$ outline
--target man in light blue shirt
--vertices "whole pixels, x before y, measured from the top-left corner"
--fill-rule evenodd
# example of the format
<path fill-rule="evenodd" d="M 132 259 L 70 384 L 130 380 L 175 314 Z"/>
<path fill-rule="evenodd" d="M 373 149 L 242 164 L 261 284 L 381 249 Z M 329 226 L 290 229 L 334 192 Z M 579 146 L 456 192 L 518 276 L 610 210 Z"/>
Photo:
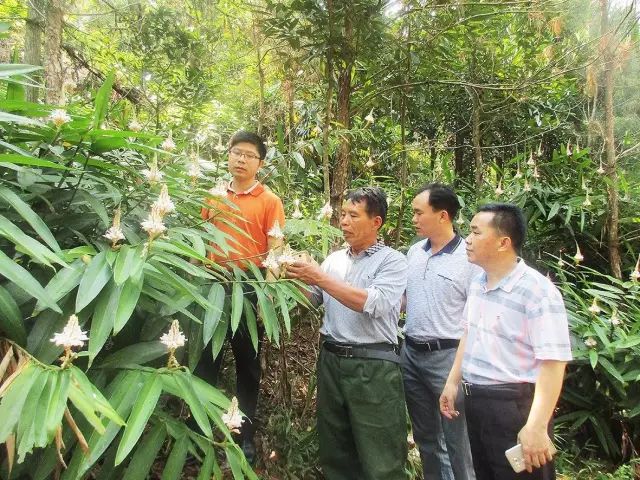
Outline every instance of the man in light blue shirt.
<path fill-rule="evenodd" d="M 521 210 L 516 205 L 496 203 L 482 206 L 471 222 L 471 232 L 466 241 L 468 260 L 484 269 L 484 273 L 473 280 L 465 310 L 465 333 L 461 339 L 455 361 L 440 399 L 441 412 L 449 418 L 456 418 L 456 407 L 464 403 L 477 480 L 555 480 L 552 416 L 562 387 L 566 363 L 572 359 L 567 316 L 561 294 L 549 279 L 527 265 L 519 256 L 526 234 L 526 221 Z M 514 456 L 509 460 L 522 463 L 527 472 L 515 473 L 505 455 L 505 451 L 520 443 L 523 457 Z M 461 380 L 463 384 L 464 399 L 456 400 Z"/>
<path fill-rule="evenodd" d="M 378 233 L 385 220 L 387 208 L 386 195 L 379 187 L 365 187 L 349 193 L 341 211 L 340 226 L 349 247 L 332 253 L 321 265 L 297 262 L 287 267 L 287 275 L 302 281 L 311 287 L 308 296 L 315 305 L 324 304 L 325 312 L 321 332 L 323 340 L 317 368 L 317 426 L 320 447 L 319 456 L 324 475 L 329 480 L 393 480 L 406 479 L 407 429 L 404 395 L 397 348 L 397 326 L 402 296 L 406 286 L 407 263 L 402 254 L 384 245 L 378 238 Z"/>
<path fill-rule="evenodd" d="M 405 341 L 400 355 L 407 403 L 412 422 L 414 439 L 419 448 L 425 480 L 466 480 L 475 479 L 463 407 L 459 415 L 454 421 L 442 421 L 438 401 L 455 357 L 456 349 L 464 330 L 463 313 L 472 277 L 481 273 L 480 268 L 468 262 L 463 239 L 456 233 L 452 223 L 461 205 L 453 189 L 442 184 L 432 183 L 421 187 L 412 203 L 414 225 L 418 235 L 427 238 L 413 245 L 407 253 L 409 268 L 406 296 L 406 310 Z"/>

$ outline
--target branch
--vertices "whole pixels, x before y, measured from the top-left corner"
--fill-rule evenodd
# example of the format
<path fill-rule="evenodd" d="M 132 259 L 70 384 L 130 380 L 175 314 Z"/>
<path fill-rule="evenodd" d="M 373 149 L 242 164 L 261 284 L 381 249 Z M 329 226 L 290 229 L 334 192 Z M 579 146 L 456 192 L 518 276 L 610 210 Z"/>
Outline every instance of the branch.
<path fill-rule="evenodd" d="M 62 47 L 72 60 L 73 59 L 97 78 L 102 81 L 105 79 L 105 75 L 95 68 L 91 66 L 87 60 L 83 57 L 81 53 L 77 51 L 71 46 L 64 43 Z M 135 104 L 140 104 L 143 95 L 139 90 L 134 87 L 127 88 L 115 82 L 114 81 L 113 88 L 114 90 L 123 97 Z"/>

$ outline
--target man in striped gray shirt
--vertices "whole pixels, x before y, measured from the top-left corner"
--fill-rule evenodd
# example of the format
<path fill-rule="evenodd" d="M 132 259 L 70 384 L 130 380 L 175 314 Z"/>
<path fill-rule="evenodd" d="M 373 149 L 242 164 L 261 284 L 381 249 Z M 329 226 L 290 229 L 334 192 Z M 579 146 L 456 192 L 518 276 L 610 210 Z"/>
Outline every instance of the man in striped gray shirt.
<path fill-rule="evenodd" d="M 455 402 L 459 384 L 463 380 L 464 400 L 475 471 L 478 480 L 509 480 L 513 479 L 548 480 L 556 479 L 552 459 L 554 450 L 550 437 L 553 433 L 552 415 L 562 387 L 566 363 L 572 359 L 567 317 L 561 295 L 551 281 L 529 266 L 518 255 L 525 240 L 526 224 L 522 211 L 516 206 L 509 204 L 490 204 L 481 207 L 471 222 L 471 232 L 466 241 L 469 261 L 482 267 L 486 273 L 474 279 L 465 308 L 466 331 L 461 340 L 455 361 L 440 399 L 441 412 L 449 418 L 456 418 Z M 526 472 L 514 473 L 504 452 L 517 444 L 521 444 Z"/>
<path fill-rule="evenodd" d="M 295 262 L 287 268 L 287 275 L 302 281 L 311 287 L 307 295 L 315 305 L 323 304 L 325 311 L 321 329 L 322 345 L 317 366 L 317 424 L 320 463 L 326 480 L 397 480 L 406 479 L 407 433 L 406 411 L 397 344 L 397 328 L 402 295 L 406 287 L 407 264 L 403 255 L 378 240 L 378 233 L 386 218 L 387 202 L 385 193 L 379 187 L 365 187 L 349 192 L 341 209 L 340 228 L 349 247 L 330 254 L 322 264 Z"/>
<path fill-rule="evenodd" d="M 438 401 L 452 366 L 459 340 L 464 331 L 463 312 L 472 278 L 482 272 L 480 268 L 468 262 L 463 239 L 457 234 L 453 226 L 460 204 L 454 190 L 442 184 L 432 183 L 420 188 L 412 203 L 414 226 L 418 235 L 427 238 L 413 245 L 407 253 L 409 268 L 406 295 L 406 311 L 405 340 L 401 353 L 401 361 L 407 405 L 412 421 L 413 435 L 419 449 L 425 480 L 470 480 L 475 479 L 463 407 L 460 415 L 453 421 L 442 421 Z"/>

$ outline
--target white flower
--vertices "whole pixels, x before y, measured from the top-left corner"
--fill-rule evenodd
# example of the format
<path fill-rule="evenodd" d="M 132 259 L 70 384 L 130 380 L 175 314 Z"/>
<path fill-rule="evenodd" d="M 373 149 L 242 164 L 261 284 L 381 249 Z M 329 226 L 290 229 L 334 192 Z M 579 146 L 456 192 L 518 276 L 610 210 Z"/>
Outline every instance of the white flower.
<path fill-rule="evenodd" d="M 524 188 L 523 188 L 525 192 L 527 192 L 531 191 L 531 187 L 527 179 L 525 179 Z"/>
<path fill-rule="evenodd" d="M 157 200 L 154 202 L 152 206 L 157 209 L 160 215 L 163 216 L 174 211 L 175 211 L 175 206 L 173 202 L 172 202 L 168 193 L 168 188 L 166 184 L 163 184 L 161 191 Z"/>
<path fill-rule="evenodd" d="M 537 179 L 540 178 L 540 174 L 539 174 L 537 165 L 535 165 L 534 168 L 533 175 L 532 173 L 533 178 Z"/>
<path fill-rule="evenodd" d="M 565 262 L 561 259 L 559 259 L 557 263 L 558 267 L 561 268 L 563 267 L 564 263 Z"/>
<path fill-rule="evenodd" d="M 186 338 L 180 329 L 180 325 L 178 320 L 173 320 L 170 328 L 168 333 L 163 334 L 160 338 L 160 342 L 166 346 L 170 351 L 174 350 L 185 345 Z"/>
<path fill-rule="evenodd" d="M 329 201 L 326 202 L 326 203 L 321 209 L 319 213 L 318 220 L 330 219 L 332 217 L 333 213 L 333 209 L 331 206 Z"/>
<path fill-rule="evenodd" d="M 221 416 L 223 422 L 231 432 L 236 433 L 240 433 L 240 429 L 244 420 L 240 414 L 239 410 L 238 401 L 236 397 L 234 396 L 231 401 L 231 403 L 227 412 Z"/>
<path fill-rule="evenodd" d="M 191 162 L 188 168 L 187 169 L 187 175 L 194 180 L 201 176 L 202 175 L 202 171 L 200 166 L 198 162 L 197 161 L 195 162 Z"/>
<path fill-rule="evenodd" d="M 584 344 L 589 348 L 593 348 L 597 346 L 597 342 L 594 338 L 590 337 L 585 340 L 584 339 Z"/>
<path fill-rule="evenodd" d="M 58 127 L 62 126 L 62 125 L 71 121 L 71 117 L 68 115 L 64 109 L 56 109 L 51 112 L 49 119 L 51 121 Z"/>
<path fill-rule="evenodd" d="M 152 206 L 152 209 L 147 219 L 141 223 L 142 229 L 146 231 L 151 239 L 155 238 L 164 232 L 167 229 L 162 220 L 163 216 L 159 210 L 156 206 Z"/>
<path fill-rule="evenodd" d="M 143 126 L 136 120 L 132 120 L 129 124 L 128 126 L 129 130 L 136 132 L 138 132 L 142 130 Z"/>
<path fill-rule="evenodd" d="M 171 136 L 169 136 L 160 145 L 163 150 L 170 152 L 176 149 L 176 145 Z"/>
<path fill-rule="evenodd" d="M 226 146 L 222 144 L 221 139 L 219 139 L 218 143 L 214 148 L 218 153 L 222 153 L 227 150 Z"/>
<path fill-rule="evenodd" d="M 197 144 L 202 144 L 206 141 L 207 137 L 208 136 L 204 133 L 199 133 L 195 135 L 194 140 Z"/>
<path fill-rule="evenodd" d="M 295 262 L 296 260 L 294 256 L 294 252 L 288 244 L 283 248 L 283 251 L 281 255 L 277 258 L 277 261 L 279 265 L 287 265 Z"/>
<path fill-rule="evenodd" d="M 120 227 L 121 210 L 118 207 L 115 212 L 112 225 L 106 232 L 103 236 L 111 241 L 114 248 L 118 241 L 126 239 Z"/>
<path fill-rule="evenodd" d="M 57 345 L 65 348 L 78 347 L 82 347 L 88 339 L 86 332 L 82 331 L 79 325 L 77 316 L 73 313 L 70 317 L 62 332 L 54 334 L 54 337 L 50 340 Z"/>
<path fill-rule="evenodd" d="M 581 184 L 581 187 L 583 190 L 587 190 L 588 189 L 585 178 L 583 176 Z"/>
<path fill-rule="evenodd" d="M 375 120 L 373 114 L 373 108 L 372 108 L 368 115 L 365 118 L 366 123 L 369 124 L 373 124 Z"/>
<path fill-rule="evenodd" d="M 465 221 L 463 217 L 461 212 L 460 212 L 457 219 L 456 218 L 456 222 L 458 225 L 462 225 L 466 222 Z"/>
<path fill-rule="evenodd" d="M 611 317 L 610 321 L 613 326 L 618 326 L 622 323 L 618 315 L 617 310 L 614 310 Z"/>
<path fill-rule="evenodd" d="M 533 156 L 533 152 L 531 150 L 529 157 L 528 162 L 527 160 L 527 165 L 532 166 L 536 165 L 535 164 L 535 161 Z"/>
<path fill-rule="evenodd" d="M 282 231 L 278 220 L 276 220 L 274 224 L 270 230 L 269 230 L 267 235 L 272 238 L 276 239 L 280 239 L 284 238 L 284 235 Z"/>
<path fill-rule="evenodd" d="M 118 227 L 111 226 L 106 232 L 103 236 L 112 242 L 114 246 L 118 241 L 126 239 L 125 238 L 123 231 Z"/>
<path fill-rule="evenodd" d="M 640 254 L 634 270 L 630 275 L 630 279 L 633 281 L 638 281 L 640 278 Z"/>
<path fill-rule="evenodd" d="M 520 168 L 518 165 L 517 171 L 514 177 L 515 179 L 519 179 L 523 177 L 522 173 L 521 172 Z"/>
<path fill-rule="evenodd" d="M 153 183 L 160 182 L 164 175 L 158 168 L 157 162 L 154 162 L 151 166 L 151 168 L 142 170 L 141 172 L 146 178 L 148 182 Z"/>
<path fill-rule="evenodd" d="M 592 205 L 591 201 L 590 201 L 588 189 L 587 190 L 586 197 L 582 204 L 583 206 L 587 207 Z"/>
<path fill-rule="evenodd" d="M 495 190 L 496 197 L 497 196 L 503 195 L 504 191 L 501 186 L 501 183 L 499 183 Z"/>
<path fill-rule="evenodd" d="M 542 141 L 541 141 L 538 148 L 537 153 L 538 156 L 541 156 L 542 154 Z"/>
<path fill-rule="evenodd" d="M 597 302 L 597 298 L 595 297 L 594 296 L 592 304 L 588 309 L 588 311 L 596 315 L 600 313 L 601 312 L 601 308 L 599 306 Z"/>
<path fill-rule="evenodd" d="M 312 132 L 316 137 L 322 133 L 322 129 L 317 125 L 313 128 Z"/>
<path fill-rule="evenodd" d="M 267 256 L 263 262 L 262 261 L 262 266 L 270 270 L 277 270 L 279 267 L 278 260 L 274 250 L 270 250 Z"/>
<path fill-rule="evenodd" d="M 571 146 L 571 145 L 568 141 L 566 148 L 566 155 L 568 156 L 572 156 L 573 152 Z"/>
<path fill-rule="evenodd" d="M 597 173 L 601 175 L 605 173 L 605 169 L 603 167 L 602 162 L 600 162 L 599 167 L 597 170 Z"/>
<path fill-rule="evenodd" d="M 208 190 L 208 193 L 212 196 L 218 198 L 226 198 L 227 196 L 227 185 L 224 181 L 219 181 L 215 186 Z"/>
<path fill-rule="evenodd" d="M 576 263 L 577 264 L 578 264 L 584 260 L 584 256 L 582 254 L 578 245 L 576 243 L 576 253 L 573 258 Z"/>
<path fill-rule="evenodd" d="M 371 168 L 375 166 L 375 163 L 371 158 L 366 162 L 365 167 L 370 168 Z"/>
<path fill-rule="evenodd" d="M 197 162 L 200 167 L 204 170 L 212 170 L 216 169 L 216 164 L 208 160 L 206 160 L 202 158 L 197 158 Z"/>

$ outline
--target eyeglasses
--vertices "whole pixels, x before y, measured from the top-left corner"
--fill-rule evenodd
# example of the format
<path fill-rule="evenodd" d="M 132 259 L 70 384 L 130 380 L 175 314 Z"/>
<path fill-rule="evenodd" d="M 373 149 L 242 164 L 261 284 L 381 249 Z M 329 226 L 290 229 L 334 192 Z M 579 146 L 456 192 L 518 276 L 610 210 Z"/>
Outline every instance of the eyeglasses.
<path fill-rule="evenodd" d="M 246 160 L 261 160 L 260 156 L 256 155 L 252 153 L 242 151 L 238 149 L 233 148 L 229 150 L 230 156 L 236 159 L 238 159 L 244 156 Z"/>

